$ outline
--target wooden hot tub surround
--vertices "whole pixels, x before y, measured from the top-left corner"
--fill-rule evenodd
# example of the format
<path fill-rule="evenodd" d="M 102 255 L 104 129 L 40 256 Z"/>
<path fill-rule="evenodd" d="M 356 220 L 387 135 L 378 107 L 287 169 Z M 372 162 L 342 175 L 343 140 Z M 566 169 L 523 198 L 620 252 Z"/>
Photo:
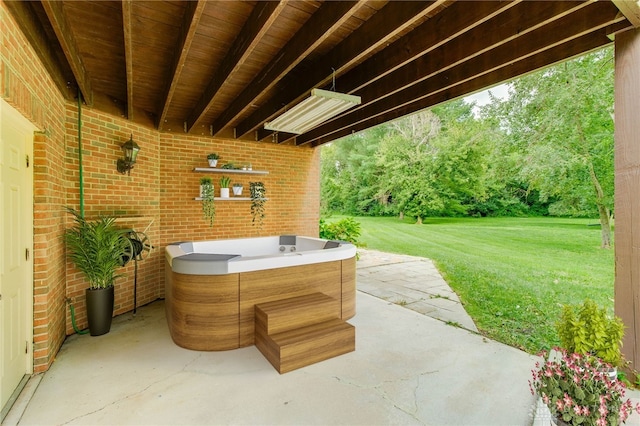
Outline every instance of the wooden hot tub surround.
<path fill-rule="evenodd" d="M 321 293 L 337 301 L 339 308 L 339 320 L 346 321 L 355 315 L 355 293 L 356 289 L 355 256 L 348 259 L 263 270 L 217 275 L 193 275 L 174 272 L 169 264 L 166 265 L 166 290 L 165 294 L 166 314 L 169 328 L 173 341 L 178 345 L 187 349 L 209 351 L 230 350 L 255 344 L 255 305 L 317 293 Z"/>

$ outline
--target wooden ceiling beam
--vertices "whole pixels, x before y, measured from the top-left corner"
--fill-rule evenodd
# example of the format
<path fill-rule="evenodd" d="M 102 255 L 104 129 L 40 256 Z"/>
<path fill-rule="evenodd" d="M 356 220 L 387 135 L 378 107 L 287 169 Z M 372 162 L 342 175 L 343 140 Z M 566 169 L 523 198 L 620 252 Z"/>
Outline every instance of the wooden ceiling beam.
<path fill-rule="evenodd" d="M 188 1 L 187 2 L 178 40 L 174 49 L 178 53 L 174 56 L 172 66 L 165 84 L 164 93 L 162 97 L 161 110 L 158 112 L 156 125 L 159 130 L 163 130 L 167 117 L 171 103 L 184 68 L 204 9 L 206 5 L 206 0 Z"/>
<path fill-rule="evenodd" d="M 632 24 L 636 28 L 640 28 L 640 1 L 636 0 L 611 0 L 616 6 Z"/>
<path fill-rule="evenodd" d="M 210 108 L 218 91 L 231 75 L 241 67 L 249 56 L 255 49 L 262 38 L 284 9 L 286 5 L 286 1 L 262 1 L 256 5 L 223 61 L 216 71 L 195 107 L 194 111 L 187 120 L 188 131 L 197 123 Z"/>
<path fill-rule="evenodd" d="M 538 46 L 570 37 L 573 33 L 567 34 L 570 27 L 567 19 L 567 5 L 574 13 L 570 18 L 585 17 L 594 12 L 603 12 L 607 20 L 599 16 L 602 22 L 609 23 L 616 16 L 604 13 L 604 8 L 611 12 L 616 9 L 605 3 L 540 2 L 534 5 L 541 8 L 531 11 L 531 4 L 524 4 L 530 12 L 524 17 L 520 8 L 512 8 L 494 19 L 497 22 L 489 21 L 433 51 L 428 57 L 420 57 L 410 64 L 388 75 L 362 90 L 363 104 L 297 138 L 296 144 L 305 144 L 319 137 L 325 132 L 348 123 L 351 117 L 360 116 L 359 110 L 370 111 L 387 98 L 392 98 L 391 102 L 406 102 L 405 96 L 415 97 L 432 89 L 434 76 L 442 76 L 449 79 L 451 70 L 461 68 L 472 74 L 476 74 L 480 71 L 473 66 L 474 58 L 488 58 L 497 65 L 501 65 L 500 61 L 503 56 L 511 56 L 516 59 L 521 51 L 525 51 L 530 47 L 522 41 L 525 35 Z M 486 33 L 492 27 L 494 35 Z M 552 33 L 551 28 L 558 28 L 557 32 Z M 458 81 L 452 78 L 444 83 Z M 582 20 L 581 24 L 586 25 L 587 20 Z M 496 52 L 506 52 L 499 56 Z"/>
<path fill-rule="evenodd" d="M 132 27 L 132 0 L 122 0 L 121 4 L 122 8 L 123 26 L 124 50 L 126 73 L 127 113 L 127 117 L 129 120 L 133 120 L 134 113 L 133 92 L 134 83 L 133 76 L 133 45 L 132 38 L 133 34 Z"/>
<path fill-rule="evenodd" d="M 289 42 L 242 92 L 214 122 L 210 128 L 213 136 L 230 124 L 241 114 L 248 109 L 261 94 L 274 87 L 276 83 L 295 67 L 315 49 L 330 37 L 331 33 L 349 19 L 354 12 L 366 4 L 362 1 L 347 1 L 333 2 L 323 2 L 319 9 L 310 17 L 301 30 L 294 35 Z M 202 111 L 199 117 L 192 116 L 191 119 L 194 126 L 206 111 Z"/>
<path fill-rule="evenodd" d="M 497 48 L 534 31 L 571 13 L 595 4 L 591 3 L 557 2 L 540 2 L 531 4 L 523 3 L 506 11 L 493 19 L 474 28 L 460 37 L 454 39 L 434 50 L 427 56 L 423 56 L 378 80 L 373 84 L 362 88 L 358 93 L 364 100 L 378 100 L 382 97 L 387 96 L 467 61 L 488 51 Z M 603 8 L 592 7 L 592 11 L 597 12 Z M 614 10 L 610 6 L 606 5 L 609 10 Z"/>
<path fill-rule="evenodd" d="M 439 0 L 428 2 L 390 2 L 328 53 L 321 58 L 315 61 L 316 66 L 310 66 L 308 73 L 291 74 L 286 76 L 279 82 L 279 86 L 287 88 L 261 106 L 249 117 L 236 126 L 236 137 L 241 137 L 261 127 L 264 123 L 282 112 L 287 105 L 296 104 L 306 97 L 313 88 L 322 87 L 330 83 L 333 77 L 332 70 L 337 76 L 352 67 L 375 50 L 389 42 L 394 37 L 416 22 L 442 8 L 448 0 Z M 267 130 L 267 136 L 274 132 Z"/>
<path fill-rule="evenodd" d="M 63 66 L 55 54 L 56 47 L 53 46 L 53 41 L 49 39 L 39 22 L 37 15 L 33 9 L 35 2 L 21 1 L 5 1 L 4 5 L 9 11 L 41 61 L 54 83 L 65 98 L 70 99 L 77 95 L 77 83 L 69 67 L 65 73 Z"/>
<path fill-rule="evenodd" d="M 93 101 L 93 94 L 90 79 L 87 73 L 80 53 L 74 38 L 72 30 L 64 14 L 64 5 L 62 1 L 43 0 L 41 3 L 50 22 L 77 83 L 87 105 L 92 105 Z"/>
<path fill-rule="evenodd" d="M 594 16 L 594 8 L 584 8 L 571 17 L 572 27 L 568 19 L 561 19 L 530 33 L 526 39 L 516 39 L 495 49 L 486 52 L 454 67 L 386 97 L 368 104 L 365 108 L 352 112 L 297 138 L 296 145 L 302 145 L 311 142 L 326 135 L 343 129 L 352 127 L 353 123 L 364 121 L 371 117 L 383 115 L 394 109 L 432 95 L 437 92 L 492 72 L 510 63 L 524 60 L 545 51 L 554 46 L 563 44 L 573 39 L 578 38 L 595 30 L 603 30 L 616 20 L 616 10 L 599 7 L 597 15 L 600 20 L 599 25 L 580 18 L 582 16 Z M 601 4 L 606 5 L 605 3 L 594 3 L 593 5 Z"/>
<path fill-rule="evenodd" d="M 321 145 L 349 135 L 384 123 L 469 94 L 495 84 L 517 78 L 534 70 L 546 67 L 600 48 L 611 42 L 602 31 L 600 34 L 588 34 L 560 45 L 555 46 L 548 50 L 531 57 L 512 63 L 506 64 L 501 68 L 462 83 L 453 85 L 445 89 L 382 114 L 370 117 L 352 125 L 312 141 L 311 146 L 316 147 Z"/>
<path fill-rule="evenodd" d="M 513 2 L 499 2 L 495 1 L 475 2 L 471 8 L 467 2 L 457 2 L 452 5 L 408 34 L 379 53 L 371 57 L 339 79 L 338 83 L 342 92 L 353 94 L 361 88 L 366 86 L 422 56 L 426 55 L 453 39 L 492 19 L 496 16 L 518 5 L 521 1 L 517 0 Z"/>

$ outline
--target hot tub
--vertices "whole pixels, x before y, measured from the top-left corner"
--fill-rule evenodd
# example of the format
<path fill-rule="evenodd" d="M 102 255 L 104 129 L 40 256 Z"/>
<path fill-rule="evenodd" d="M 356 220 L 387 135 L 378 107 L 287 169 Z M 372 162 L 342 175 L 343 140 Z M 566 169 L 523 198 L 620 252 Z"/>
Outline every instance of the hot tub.
<path fill-rule="evenodd" d="M 254 308 L 256 304 L 321 292 L 339 301 L 337 316 L 346 321 L 355 315 L 355 261 L 356 247 L 350 243 L 298 236 L 286 235 L 269 237 L 174 243 L 166 246 L 165 289 L 166 316 L 173 341 L 178 345 L 187 349 L 212 351 L 232 349 L 254 345 Z"/>

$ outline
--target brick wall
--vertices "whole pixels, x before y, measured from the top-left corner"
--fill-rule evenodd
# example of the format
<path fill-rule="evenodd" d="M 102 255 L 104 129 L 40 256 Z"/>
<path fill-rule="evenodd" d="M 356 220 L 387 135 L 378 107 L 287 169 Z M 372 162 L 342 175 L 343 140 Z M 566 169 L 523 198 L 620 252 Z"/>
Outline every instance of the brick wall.
<path fill-rule="evenodd" d="M 159 213 L 160 200 L 158 132 L 132 123 L 123 118 L 108 115 L 84 106 L 81 110 L 81 135 L 85 217 L 90 220 L 101 215 L 117 217 L 118 227 L 145 233 L 153 245 L 157 245 L 160 226 Z M 65 174 L 68 186 L 66 205 L 79 211 L 80 205 L 80 186 L 78 132 L 78 109 L 76 105 L 69 105 L 66 113 L 67 144 L 65 154 Z M 137 307 L 158 299 L 161 295 L 163 274 L 161 268 L 162 252 L 156 249 L 138 264 L 137 285 Z M 77 327 L 83 328 L 87 326 L 85 302 L 86 279 L 71 264 L 67 263 L 66 295 L 75 306 Z M 115 282 L 115 299 L 114 314 L 118 315 L 133 310 L 134 294 L 134 262 L 130 262 L 127 266 L 118 272 L 124 275 Z M 117 159 L 122 157 L 121 145 L 132 137 L 141 148 L 139 160 L 130 174 L 120 174 L 116 168 Z M 67 312 L 67 333 L 74 332 Z M 67 225 L 71 225 L 72 217 L 67 214 Z"/>
<path fill-rule="evenodd" d="M 164 133 L 131 122 L 123 118 L 83 107 L 81 112 L 85 213 L 89 219 L 101 214 L 119 216 L 119 226 L 145 231 L 155 247 L 146 259 L 138 263 L 137 302 L 139 307 L 164 296 L 164 246 L 172 241 L 216 239 L 288 234 L 317 236 L 319 212 L 319 151 L 307 148 Z M 0 68 L 0 95 L 44 131 L 34 137 L 34 365 L 36 373 L 49 367 L 67 334 L 73 333 L 67 299 L 76 307 L 78 327 L 86 328 L 86 313 L 84 303 L 85 280 L 66 259 L 63 233 L 72 220 L 63 207 L 79 208 L 80 194 L 78 148 L 78 104 L 64 100 L 5 8 L 4 2 L 0 2 L 1 37 Z M 266 215 L 262 229 L 251 225 L 250 201 L 216 201 L 216 220 L 211 228 L 202 216 L 201 202 L 193 199 L 198 195 L 200 177 L 212 176 L 218 196 L 220 174 L 194 173 L 193 167 L 207 167 L 206 154 L 217 151 L 221 156 L 220 163 L 251 164 L 254 170 L 267 170 L 269 175 L 229 174 L 233 182 L 242 182 L 247 196 L 250 181 L 263 181 L 267 190 Z M 133 261 L 121 271 L 126 275 L 116 282 L 115 315 L 133 310 Z M 137 164 L 129 176 L 116 172 L 116 160 L 122 156 L 120 146 L 132 135 L 141 148 Z"/>
<path fill-rule="evenodd" d="M 256 143 L 166 134 L 160 136 L 161 164 L 161 243 L 165 245 L 170 242 L 192 240 L 220 239 L 283 234 L 293 234 L 318 236 L 319 192 L 319 151 L 314 149 L 263 143 Z M 265 218 L 262 228 L 252 225 L 250 210 L 250 201 L 233 201 L 219 200 L 215 201 L 216 217 L 212 228 L 202 216 L 201 202 L 193 199 L 198 196 L 200 178 L 205 176 L 212 177 L 216 196 L 219 196 L 219 180 L 223 175 L 231 178 L 232 183 L 238 182 L 244 185 L 243 196 L 249 197 L 249 183 L 259 181 L 264 183 L 268 200 L 265 204 Z M 206 155 L 211 152 L 217 152 L 221 157 L 217 166 L 230 162 L 236 165 L 251 164 L 253 170 L 269 171 L 267 175 L 211 173 L 197 173 L 192 170 L 196 167 L 208 167 Z"/>
<path fill-rule="evenodd" d="M 10 15 L 1 2 L 0 10 L 0 95 L 43 131 L 34 137 L 34 156 L 33 161 L 34 185 L 34 370 L 38 372 L 47 369 L 65 338 L 65 257 L 62 236 L 64 229 L 64 217 L 60 207 L 65 204 L 66 190 L 64 155 L 65 133 L 64 121 L 66 106 L 63 97 L 57 90 Z"/>

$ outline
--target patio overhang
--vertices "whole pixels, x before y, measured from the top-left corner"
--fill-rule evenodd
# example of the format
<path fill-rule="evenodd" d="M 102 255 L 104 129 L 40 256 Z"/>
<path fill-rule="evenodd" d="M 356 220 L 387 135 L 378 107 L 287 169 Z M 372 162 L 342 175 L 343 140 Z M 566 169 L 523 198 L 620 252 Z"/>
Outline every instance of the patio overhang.
<path fill-rule="evenodd" d="M 358 131 L 479 90 L 557 62 L 610 44 L 615 33 L 631 28 L 639 15 L 636 1 L 513 1 L 459 2 L 446 0 L 426 1 L 343 1 L 339 2 L 295 1 L 236 2 L 226 1 L 73 1 L 7 1 L 6 5 L 34 47 L 62 93 L 71 100 L 80 92 L 87 105 L 163 131 L 302 145 L 317 146 Z M 361 97 L 362 103 L 298 135 L 264 129 L 264 125 L 303 100 L 313 88 L 330 89 Z"/>

